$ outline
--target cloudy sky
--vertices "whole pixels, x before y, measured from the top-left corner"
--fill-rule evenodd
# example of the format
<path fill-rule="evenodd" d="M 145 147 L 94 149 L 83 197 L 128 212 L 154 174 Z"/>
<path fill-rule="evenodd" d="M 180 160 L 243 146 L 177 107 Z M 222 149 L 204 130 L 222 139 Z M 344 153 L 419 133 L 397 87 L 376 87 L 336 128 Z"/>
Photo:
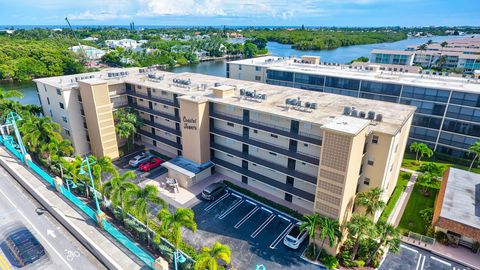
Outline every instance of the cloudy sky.
<path fill-rule="evenodd" d="M 286 25 L 329 26 L 392 26 L 465 25 L 480 25 L 480 0 L 319 0 L 180 0 L 26 0 L 0 0 L 0 25 L 62 25 L 66 16 L 76 25 L 125 25 L 132 21 L 139 25 L 250 25 L 265 26 Z"/>

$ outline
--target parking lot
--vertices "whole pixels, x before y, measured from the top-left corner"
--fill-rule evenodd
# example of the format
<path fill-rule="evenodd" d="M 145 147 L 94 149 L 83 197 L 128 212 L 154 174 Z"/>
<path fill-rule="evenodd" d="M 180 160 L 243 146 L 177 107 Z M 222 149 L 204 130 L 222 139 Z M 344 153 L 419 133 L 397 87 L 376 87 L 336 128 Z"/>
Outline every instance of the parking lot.
<path fill-rule="evenodd" d="M 412 270 L 466 270 L 470 268 L 464 266 L 422 249 L 406 244 L 401 244 L 401 248 L 399 253 L 395 254 L 389 253 L 384 261 L 379 268 L 379 270 L 395 270 L 399 269 Z"/>
<path fill-rule="evenodd" d="M 137 177 L 133 182 L 137 184 L 147 179 L 154 179 L 163 174 L 167 172 L 167 169 L 161 166 L 158 167 L 148 172 L 144 172 L 137 168 L 133 168 L 128 164 L 130 159 L 131 159 L 136 155 L 142 152 L 143 151 L 136 151 L 132 153 L 124 156 L 113 162 L 120 174 L 122 174 L 130 170 L 134 170 L 137 175 Z"/>
<path fill-rule="evenodd" d="M 307 238 L 297 251 L 290 249 L 283 244 L 283 239 L 290 228 L 299 221 L 249 199 L 229 189 L 226 193 L 212 202 L 202 201 L 193 207 L 198 228 L 196 234 L 184 229 L 184 239 L 196 247 L 209 246 L 218 241 L 229 246 L 232 251 L 232 264 L 239 269 L 255 269 L 257 264 L 262 264 L 268 269 L 321 269 L 321 267 L 308 263 L 300 258 L 301 253 L 306 247 L 308 240 Z"/>

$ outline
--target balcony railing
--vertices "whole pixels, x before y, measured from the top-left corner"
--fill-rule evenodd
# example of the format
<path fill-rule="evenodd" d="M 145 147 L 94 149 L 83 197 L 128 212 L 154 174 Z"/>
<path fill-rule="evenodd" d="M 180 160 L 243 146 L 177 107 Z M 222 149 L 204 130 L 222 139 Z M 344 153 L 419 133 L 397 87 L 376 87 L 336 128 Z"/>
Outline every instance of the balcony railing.
<path fill-rule="evenodd" d="M 143 123 L 146 125 L 157 128 L 158 129 L 168 132 L 177 136 L 181 136 L 181 132 L 180 131 L 170 127 L 150 121 L 151 120 L 142 119 Z"/>
<path fill-rule="evenodd" d="M 130 106 L 135 109 L 152 114 L 158 116 L 168 119 L 173 121 L 180 122 L 180 118 L 173 115 L 162 112 L 141 106 L 140 106 L 137 104 L 131 104 Z"/>
<path fill-rule="evenodd" d="M 147 131 L 141 130 L 142 129 L 138 130 L 138 133 L 145 136 L 160 142 L 167 145 L 171 146 L 177 149 L 182 150 L 182 144 L 172 141 L 169 140 Z"/>
<path fill-rule="evenodd" d="M 139 93 L 134 91 L 126 91 L 127 95 L 131 96 L 145 99 L 163 104 L 175 107 L 179 108 L 179 103 L 172 100 L 167 99 L 158 97 L 159 96 L 148 95 L 143 93 Z"/>

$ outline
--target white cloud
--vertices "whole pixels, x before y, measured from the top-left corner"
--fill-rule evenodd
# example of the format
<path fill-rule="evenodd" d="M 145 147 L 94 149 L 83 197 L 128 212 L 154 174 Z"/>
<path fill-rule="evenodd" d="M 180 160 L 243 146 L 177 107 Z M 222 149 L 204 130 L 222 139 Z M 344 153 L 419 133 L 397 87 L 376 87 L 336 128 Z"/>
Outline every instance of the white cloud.
<path fill-rule="evenodd" d="M 102 11 L 95 13 L 94 13 L 89 10 L 83 12 L 74 14 L 69 14 L 67 17 L 72 20 L 81 20 L 96 21 L 100 21 L 116 19 L 126 19 L 131 17 L 130 15 L 111 13 L 107 11 Z"/>

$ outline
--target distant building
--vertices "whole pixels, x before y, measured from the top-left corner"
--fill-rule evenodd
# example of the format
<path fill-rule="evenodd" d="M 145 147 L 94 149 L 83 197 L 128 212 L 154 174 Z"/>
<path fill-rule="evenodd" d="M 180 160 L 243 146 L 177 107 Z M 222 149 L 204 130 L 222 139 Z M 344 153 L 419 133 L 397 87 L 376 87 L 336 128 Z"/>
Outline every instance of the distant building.
<path fill-rule="evenodd" d="M 140 46 L 140 45 L 136 40 L 128 39 L 122 39 L 120 40 L 106 40 L 105 43 L 107 46 L 113 49 L 118 48 L 116 47 L 121 47 L 127 50 L 135 49 L 136 48 Z"/>
<path fill-rule="evenodd" d="M 83 54 L 82 49 L 83 47 L 83 50 L 88 58 L 91 60 L 97 60 L 101 58 L 106 52 L 103 50 L 99 49 L 89 46 L 85 45 L 81 45 L 81 47 L 79 46 L 73 46 L 69 48 L 69 50 L 81 55 Z"/>
<path fill-rule="evenodd" d="M 436 231 L 441 231 L 445 232 L 451 241 L 456 244 L 471 248 L 474 242 L 480 242 L 480 177 L 478 174 L 450 167 L 444 174 L 440 190 L 436 201 L 432 223 Z"/>
<path fill-rule="evenodd" d="M 88 41 L 93 41 L 91 42 L 95 41 L 98 41 L 98 38 L 94 37 L 88 37 L 81 40 Z"/>
<path fill-rule="evenodd" d="M 385 50 L 375 49 L 371 51 L 372 56 L 371 59 L 372 64 L 373 63 L 385 64 L 406 65 L 413 65 L 413 62 L 415 53 L 411 51 L 393 50 Z"/>
<path fill-rule="evenodd" d="M 0 33 L 12 34 L 16 31 L 15 30 L 11 29 L 2 29 L 1 31 L 0 29 Z"/>

